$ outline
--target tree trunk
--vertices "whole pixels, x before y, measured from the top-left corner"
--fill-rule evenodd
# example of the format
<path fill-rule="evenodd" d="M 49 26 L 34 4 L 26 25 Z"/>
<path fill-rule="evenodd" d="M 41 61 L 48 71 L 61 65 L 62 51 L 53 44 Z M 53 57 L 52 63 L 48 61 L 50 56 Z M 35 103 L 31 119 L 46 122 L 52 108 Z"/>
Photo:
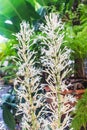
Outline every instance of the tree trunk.
<path fill-rule="evenodd" d="M 85 73 L 84 64 L 84 60 L 80 58 L 76 58 L 78 59 L 75 59 L 75 77 L 78 78 L 85 78 L 86 77 Z"/>

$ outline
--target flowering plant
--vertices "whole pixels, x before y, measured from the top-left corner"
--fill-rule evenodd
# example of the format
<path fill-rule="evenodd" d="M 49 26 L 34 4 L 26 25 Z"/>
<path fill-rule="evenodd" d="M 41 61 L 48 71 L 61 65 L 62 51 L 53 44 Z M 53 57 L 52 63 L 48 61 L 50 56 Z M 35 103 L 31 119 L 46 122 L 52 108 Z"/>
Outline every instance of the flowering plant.
<path fill-rule="evenodd" d="M 31 52 L 30 50 L 31 44 L 30 45 L 31 41 L 33 45 L 33 39 L 30 37 L 33 35 L 34 31 L 34 29 L 31 29 L 29 24 L 24 21 L 23 21 L 20 26 L 21 28 L 20 32 L 16 34 L 17 39 L 19 42 L 18 46 L 16 46 L 16 47 L 18 51 L 18 57 L 16 57 L 16 59 L 18 67 L 18 71 L 16 75 L 17 75 L 14 84 L 15 88 L 18 94 L 18 96 L 20 100 L 19 107 L 18 105 L 18 110 L 17 114 L 23 113 L 22 122 L 22 128 L 26 129 L 27 130 L 38 130 L 39 128 L 40 127 L 38 122 L 37 121 L 38 118 L 40 113 L 39 112 L 36 118 L 35 112 L 36 114 L 36 109 L 40 107 L 42 105 L 40 101 L 41 99 L 39 98 L 38 100 L 38 96 L 41 97 L 37 94 L 39 90 L 39 84 L 40 80 L 39 73 L 40 75 L 40 70 L 36 70 L 35 66 L 34 65 L 34 58 L 35 52 Z M 17 87 L 18 86 L 20 87 Z"/>
<path fill-rule="evenodd" d="M 45 113 L 49 113 L 48 110 L 50 111 L 50 120 L 49 124 L 52 129 L 53 130 L 62 130 L 68 126 L 70 125 L 70 121 L 71 117 L 70 118 L 70 113 L 74 108 L 73 106 L 72 108 L 68 102 L 74 102 L 75 100 L 73 96 L 69 95 L 69 94 L 64 97 L 61 94 L 61 92 L 68 89 L 66 85 L 64 84 L 64 80 L 67 75 L 68 75 L 71 70 L 69 67 L 70 66 L 69 61 L 70 50 L 69 50 L 65 47 L 63 48 L 62 46 L 64 41 L 63 40 L 64 36 L 64 32 L 63 30 L 64 26 L 61 21 L 56 14 L 50 14 L 50 16 L 46 16 L 46 22 L 45 26 L 43 23 L 40 27 L 41 32 L 42 30 L 43 36 L 41 36 L 42 42 L 47 45 L 49 49 L 46 49 L 42 48 L 42 51 L 45 55 L 42 57 L 41 57 L 43 65 L 45 68 L 44 72 L 47 73 L 47 77 L 46 80 L 47 84 L 45 85 L 49 86 L 49 91 L 45 94 L 46 98 L 50 100 L 50 103 L 46 103 L 46 109 Z M 64 119 L 61 118 L 64 116 Z"/>

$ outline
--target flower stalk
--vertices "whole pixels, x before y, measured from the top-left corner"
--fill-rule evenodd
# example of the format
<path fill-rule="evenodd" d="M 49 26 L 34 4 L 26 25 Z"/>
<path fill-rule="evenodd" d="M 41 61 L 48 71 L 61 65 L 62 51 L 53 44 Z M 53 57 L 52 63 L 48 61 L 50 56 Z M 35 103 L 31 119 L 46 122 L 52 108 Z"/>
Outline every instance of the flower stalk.
<path fill-rule="evenodd" d="M 36 113 L 36 109 L 38 108 L 38 104 L 41 102 L 37 99 L 37 96 L 38 88 L 40 80 L 39 75 L 40 71 L 35 69 L 34 64 L 34 58 L 32 59 L 34 56 L 35 52 L 31 52 L 30 49 L 31 43 L 30 45 L 31 40 L 33 43 L 33 39 L 30 37 L 33 35 L 34 31 L 35 30 L 31 29 L 29 24 L 25 22 L 22 22 L 20 26 L 21 26 L 21 28 L 20 32 L 16 34 L 16 37 L 19 43 L 16 47 L 16 48 L 18 51 L 18 57 L 16 58 L 18 69 L 17 76 L 14 83 L 15 88 L 18 94 L 18 95 L 20 102 L 18 108 L 18 110 L 17 114 L 19 114 L 21 112 L 23 114 L 22 123 L 22 128 L 25 130 L 38 130 L 40 126 L 39 125 L 38 120 L 35 113 Z"/>
<path fill-rule="evenodd" d="M 46 110 L 48 107 L 50 112 L 51 111 L 52 113 L 50 117 L 51 121 L 50 126 L 52 130 L 62 130 L 68 126 L 70 125 L 70 117 L 69 113 L 74 109 L 69 106 L 71 105 L 66 103 L 69 102 L 70 95 L 64 97 L 61 95 L 61 91 L 68 89 L 66 85 L 65 85 L 63 81 L 67 75 L 70 71 L 69 66 L 70 68 L 69 61 L 70 50 L 69 50 L 65 47 L 62 46 L 64 42 L 64 30 L 63 32 L 64 26 L 63 24 L 57 15 L 53 13 L 48 16 L 45 17 L 46 22 L 45 26 L 43 23 L 40 27 L 41 32 L 42 31 L 43 36 L 41 36 L 42 43 L 43 41 L 48 47 L 48 49 L 43 48 L 42 51 L 42 53 L 46 54 L 40 59 L 42 59 L 42 63 L 45 68 L 45 70 L 42 70 L 48 75 L 46 79 L 47 85 L 49 86 L 50 90 L 48 93 L 50 95 L 49 98 L 50 99 L 54 98 L 51 100 L 50 105 L 48 102 Z M 62 117 L 64 114 L 65 116 L 63 120 Z M 74 98 L 73 96 L 72 99 Z M 60 120 L 62 119 L 62 121 Z M 47 96 L 47 93 L 46 94 Z M 68 105 L 65 105 L 66 104 Z"/>

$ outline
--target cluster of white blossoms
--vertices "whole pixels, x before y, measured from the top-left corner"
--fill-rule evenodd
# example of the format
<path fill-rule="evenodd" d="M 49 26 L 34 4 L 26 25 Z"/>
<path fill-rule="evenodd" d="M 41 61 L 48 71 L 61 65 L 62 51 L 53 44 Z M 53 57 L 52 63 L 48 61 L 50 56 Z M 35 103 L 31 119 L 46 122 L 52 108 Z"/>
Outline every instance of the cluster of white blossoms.
<path fill-rule="evenodd" d="M 17 39 L 19 43 L 16 48 L 17 48 L 18 52 L 18 56 L 16 59 L 18 67 L 18 69 L 17 76 L 15 80 L 14 85 L 19 97 L 20 101 L 18 108 L 18 113 L 22 113 L 23 114 L 22 123 L 22 128 L 24 128 L 24 130 L 37 130 L 44 129 L 42 130 L 48 129 L 47 127 L 51 128 L 53 130 L 65 130 L 63 129 L 70 125 L 70 121 L 71 117 L 70 116 L 70 112 L 75 108 L 70 106 L 71 105 L 66 103 L 70 101 L 75 102 L 74 98 L 69 95 L 64 96 L 60 94 L 62 93 L 61 92 L 68 88 L 67 87 L 63 82 L 63 80 L 70 70 L 68 69 L 69 61 L 69 55 L 70 51 L 65 47 L 61 48 L 63 41 L 64 36 L 63 29 L 64 27 L 61 21 L 56 14 L 49 14 L 51 15 L 45 17 L 46 21 L 46 24 L 41 24 L 40 29 L 42 33 L 42 34 L 37 36 L 37 39 L 32 39 L 33 34 L 35 29 L 31 29 L 29 24 L 24 21 L 22 22 L 20 26 L 21 28 L 20 32 L 16 34 Z M 39 89 L 43 90 L 45 85 L 41 85 L 41 88 L 40 85 L 40 76 L 41 70 L 36 69 L 34 66 L 35 60 L 34 61 L 34 56 L 35 52 L 30 51 L 30 48 L 34 41 L 38 39 L 41 40 L 42 44 L 46 45 L 49 48 L 47 49 L 43 47 L 42 50 L 42 54 L 41 61 L 45 69 L 41 71 L 47 74 L 46 82 L 50 89 L 50 91 L 45 94 L 40 93 L 39 95 L 38 93 Z M 48 114 L 48 109 L 50 114 L 47 118 L 40 117 L 41 113 Z M 42 99 L 48 99 L 52 102 L 48 103 L 44 103 L 43 104 Z M 41 106 L 42 108 L 38 113 L 38 115 L 36 115 L 36 111 L 38 107 L 39 109 Z M 64 118 L 62 119 L 63 114 Z"/>
<path fill-rule="evenodd" d="M 32 41 L 31 37 L 33 34 L 33 29 L 31 29 L 29 24 L 24 21 L 20 24 L 21 28 L 20 32 L 16 34 L 17 39 L 19 42 L 19 43 L 16 47 L 18 51 L 18 57 L 15 58 L 18 67 L 18 71 L 16 75 L 16 78 L 14 84 L 16 90 L 18 94 L 20 101 L 18 108 L 17 114 L 23 114 L 22 121 L 22 128 L 24 128 L 26 130 L 37 130 L 39 127 L 39 123 L 37 121 L 38 116 L 36 117 L 35 113 L 37 108 L 40 107 L 40 99 L 37 98 L 37 95 L 39 88 L 38 88 L 40 80 L 39 73 L 40 75 L 40 70 L 36 70 L 34 66 L 34 58 L 31 57 L 34 57 L 34 52 L 31 52 L 30 49 L 31 44 L 29 43 Z"/>
<path fill-rule="evenodd" d="M 43 48 L 42 51 L 45 55 L 42 57 L 41 57 L 43 65 L 45 68 L 45 70 L 42 70 L 48 75 L 46 79 L 47 85 L 49 86 L 50 90 L 50 91 L 46 93 L 46 98 L 48 97 L 51 102 L 51 103 L 46 104 L 46 109 L 47 107 L 50 111 L 51 115 L 50 119 L 51 118 L 50 126 L 52 129 L 53 130 L 62 130 L 68 126 L 70 126 L 70 118 L 71 120 L 70 113 L 73 109 L 74 111 L 74 107 L 71 107 L 70 102 L 75 102 L 75 98 L 72 96 L 68 94 L 63 97 L 63 95 L 61 95 L 61 92 L 65 90 L 68 90 L 67 86 L 65 85 L 63 81 L 68 74 L 71 70 L 69 66 L 70 57 L 70 50 L 69 50 L 65 47 L 62 46 L 64 41 L 64 30 L 63 32 L 64 26 L 60 19 L 59 18 L 56 14 L 50 14 L 50 16 L 46 16 L 45 21 L 46 19 L 46 24 L 44 25 L 43 23 L 40 27 L 41 32 L 42 30 L 43 36 L 41 36 L 42 42 L 48 46 L 48 49 Z M 63 115 L 65 115 L 63 120 L 61 122 L 61 119 Z"/>

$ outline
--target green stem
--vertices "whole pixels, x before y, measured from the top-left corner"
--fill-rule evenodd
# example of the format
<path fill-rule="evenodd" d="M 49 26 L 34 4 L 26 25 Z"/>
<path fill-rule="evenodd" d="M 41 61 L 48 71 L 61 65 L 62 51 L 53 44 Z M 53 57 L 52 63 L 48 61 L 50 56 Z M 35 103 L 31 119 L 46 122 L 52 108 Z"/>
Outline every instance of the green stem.
<path fill-rule="evenodd" d="M 31 125 L 31 130 L 38 130 L 37 127 L 36 119 L 35 112 L 33 104 L 32 89 L 31 91 L 32 85 L 30 82 L 28 85 L 26 81 L 26 87 L 29 97 L 28 95 L 28 99 L 30 104 L 30 111 L 31 119 L 32 127 Z M 27 67 L 26 70 L 26 77 L 29 78 L 29 72 L 28 74 L 29 71 Z"/>
<path fill-rule="evenodd" d="M 60 86 L 57 80 L 57 98 L 58 110 L 58 128 L 60 128 L 61 124 L 60 120 L 61 122 L 61 115 L 60 111 L 61 107 L 61 101 L 60 92 L 59 94 L 60 89 L 59 86 Z"/>

